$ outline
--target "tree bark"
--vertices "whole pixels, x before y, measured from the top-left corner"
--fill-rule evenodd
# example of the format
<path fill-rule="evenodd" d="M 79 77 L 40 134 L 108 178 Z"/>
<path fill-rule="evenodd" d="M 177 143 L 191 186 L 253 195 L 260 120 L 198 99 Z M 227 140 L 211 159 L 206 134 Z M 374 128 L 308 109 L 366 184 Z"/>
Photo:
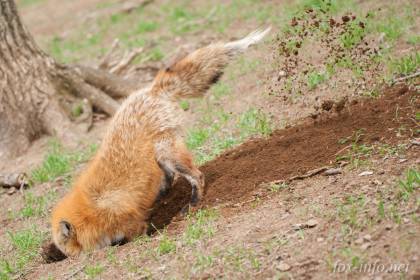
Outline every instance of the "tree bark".
<path fill-rule="evenodd" d="M 54 94 L 54 87 L 49 81 L 48 74 L 55 62 L 41 51 L 20 21 L 14 0 L 0 0 L 0 158 L 3 157 L 15 156 L 23 151 L 29 146 L 30 142 L 41 134 L 45 128 L 43 124 L 42 116 L 49 105 L 49 101 Z"/>
<path fill-rule="evenodd" d="M 32 141 L 44 133 L 55 135 L 63 139 L 75 140 L 77 132 L 76 126 L 71 122 L 69 109 L 62 105 L 78 99 L 87 99 L 89 104 L 110 115 L 114 114 L 120 104 L 109 96 L 128 96 L 135 88 L 134 84 L 109 73 L 80 66 L 71 66 L 61 65 L 41 50 L 21 22 L 14 0 L 0 0 L 0 160 L 2 160 L 19 155 L 27 149 Z"/>

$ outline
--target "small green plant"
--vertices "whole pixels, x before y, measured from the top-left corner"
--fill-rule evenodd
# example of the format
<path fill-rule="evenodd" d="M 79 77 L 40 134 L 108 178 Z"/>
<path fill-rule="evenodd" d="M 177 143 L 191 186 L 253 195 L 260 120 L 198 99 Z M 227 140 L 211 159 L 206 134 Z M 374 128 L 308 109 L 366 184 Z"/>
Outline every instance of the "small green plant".
<path fill-rule="evenodd" d="M 222 82 L 218 82 L 212 87 L 211 91 L 213 96 L 215 96 L 217 99 L 222 97 L 223 96 L 228 95 L 231 90 L 229 86 L 226 83 Z"/>
<path fill-rule="evenodd" d="M 200 253 L 196 253 L 195 258 L 194 269 L 199 270 L 197 271 L 202 271 L 205 269 L 209 268 L 214 264 L 215 260 L 214 256 L 210 255 L 205 255 Z"/>
<path fill-rule="evenodd" d="M 224 266 L 227 270 L 240 271 L 252 270 L 257 271 L 261 268 L 261 262 L 258 257 L 255 251 L 251 249 L 243 247 L 237 246 L 231 246 L 233 247 L 224 248 L 223 251 L 218 253 L 219 257 L 223 262 Z"/>
<path fill-rule="evenodd" d="M 210 135 L 208 130 L 206 129 L 194 129 L 188 132 L 186 143 L 188 148 L 192 150 L 193 150 L 201 146 L 206 142 Z"/>
<path fill-rule="evenodd" d="M 197 212 L 193 215 L 187 216 L 188 224 L 184 234 L 184 240 L 186 244 L 191 245 L 195 244 L 196 242 L 201 240 L 204 238 L 208 238 L 213 236 L 215 230 L 212 225 L 212 221 L 216 220 L 217 214 L 214 209 L 202 209 Z"/>
<path fill-rule="evenodd" d="M 407 147 L 405 144 L 399 144 L 395 146 L 394 146 L 387 144 L 383 144 L 376 147 L 376 149 L 381 156 L 391 156 L 400 155 L 404 153 L 406 151 Z"/>
<path fill-rule="evenodd" d="M 136 31 L 139 33 L 151 32 L 156 30 L 158 26 L 159 25 L 155 22 L 149 21 L 140 21 L 137 26 Z"/>
<path fill-rule="evenodd" d="M 84 270 L 84 272 L 89 279 L 91 279 L 95 278 L 101 274 L 105 269 L 101 264 L 97 264 L 93 265 L 87 265 Z"/>
<path fill-rule="evenodd" d="M 253 135 L 257 135 L 268 136 L 272 131 L 272 126 L 269 119 L 265 113 L 261 110 L 259 110 L 252 108 L 247 111 L 240 116 L 239 123 L 238 125 L 241 131 L 242 137 L 247 137 Z"/>
<path fill-rule="evenodd" d="M 97 149 L 97 145 L 95 144 L 90 145 L 85 149 L 81 151 L 71 153 L 67 151 L 62 147 L 60 143 L 53 139 L 49 144 L 49 150 L 47 154 L 44 159 L 43 163 L 38 167 L 33 170 L 31 174 L 31 178 L 34 183 L 42 183 L 50 181 L 67 173 L 73 168 L 75 164 L 86 161 L 95 153 Z"/>
<path fill-rule="evenodd" d="M 189 102 L 185 100 L 181 100 L 179 103 L 180 106 L 182 110 L 186 111 L 189 110 L 190 106 L 190 103 Z"/>
<path fill-rule="evenodd" d="M 405 179 L 399 180 L 398 184 L 399 190 L 399 197 L 400 197 L 404 200 L 408 200 L 411 194 L 419 187 L 420 183 L 420 175 L 419 171 L 414 169 L 410 168 L 406 173 Z"/>
<path fill-rule="evenodd" d="M 56 197 L 56 193 L 52 191 L 50 191 L 45 195 L 39 196 L 35 196 L 30 192 L 25 192 L 24 197 L 24 206 L 19 212 L 20 216 L 24 218 L 26 218 L 36 216 L 43 216 L 46 214 L 47 210 L 47 206 L 48 202 L 52 200 Z"/>
<path fill-rule="evenodd" d="M 326 80 L 326 75 L 321 73 L 313 72 L 312 72 L 307 75 L 307 84 L 310 90 L 312 90 L 314 89 L 320 84 Z"/>
<path fill-rule="evenodd" d="M 1 259 L 0 260 L 0 279 L 3 280 L 8 280 L 12 279 L 11 275 L 14 273 L 14 270 L 12 266 L 9 261 Z"/>
<path fill-rule="evenodd" d="M 49 151 L 44 160 L 41 166 L 32 171 L 32 180 L 38 183 L 41 183 L 49 181 L 68 172 L 70 169 L 70 160 L 67 154 L 64 153 L 61 145 L 56 141 L 50 142 L 50 147 Z"/>
<path fill-rule="evenodd" d="M 182 5 L 178 5 L 180 6 L 172 7 L 169 11 L 169 17 L 168 19 L 170 23 L 170 27 L 171 31 L 175 34 L 180 34 L 189 32 L 193 30 L 197 25 L 198 24 L 195 24 L 193 20 L 194 20 L 195 16 L 191 11 L 187 10 L 187 7 Z"/>
<path fill-rule="evenodd" d="M 353 21 L 349 22 L 345 33 L 341 35 L 340 40 L 343 48 L 347 49 L 351 49 L 355 46 L 359 44 L 363 38 L 365 34 L 365 29 L 364 24 L 361 23 L 357 21 Z"/>
<path fill-rule="evenodd" d="M 83 105 L 80 103 L 79 103 L 74 106 L 73 107 L 71 112 L 72 116 L 76 118 L 82 115 L 83 113 Z"/>
<path fill-rule="evenodd" d="M 417 45 L 420 44 L 420 35 L 414 35 L 410 36 L 407 40 L 408 43 L 413 45 Z"/>
<path fill-rule="evenodd" d="M 116 264 L 117 262 L 117 258 L 115 254 L 117 249 L 117 247 L 115 246 L 111 246 L 113 247 L 108 247 L 106 250 L 106 257 L 109 262 L 113 264 Z"/>
<path fill-rule="evenodd" d="M 354 251 L 351 247 L 346 247 L 341 250 L 341 255 L 348 259 L 350 262 L 351 268 L 356 268 L 360 266 L 362 264 L 363 260 L 362 256 Z"/>
<path fill-rule="evenodd" d="M 386 218 L 385 217 L 385 205 L 383 199 L 381 198 L 378 203 L 377 213 L 379 218 L 382 219 Z"/>
<path fill-rule="evenodd" d="M 365 226 L 368 221 L 364 220 L 362 215 L 366 205 L 366 197 L 362 195 L 358 197 L 351 196 L 347 196 L 342 203 L 337 203 L 337 214 L 343 224 L 346 225 L 352 229 L 361 229 Z M 347 230 L 346 230 L 348 232 L 352 232 Z"/>
<path fill-rule="evenodd" d="M 402 57 L 398 59 L 391 60 L 390 65 L 390 69 L 394 76 L 395 75 L 408 75 L 414 72 L 419 69 L 420 65 L 420 52 L 416 52 L 403 57 Z"/>
<path fill-rule="evenodd" d="M 176 245 L 174 241 L 165 234 L 167 233 L 162 233 L 160 238 L 159 243 L 156 249 L 157 253 L 160 255 L 164 255 L 175 251 L 176 249 Z"/>
<path fill-rule="evenodd" d="M 22 253 L 31 253 L 31 251 L 40 245 L 42 241 L 42 235 L 39 231 L 34 228 L 30 228 L 32 229 L 28 229 L 16 232 L 8 232 L 9 237 L 12 244 L 15 249 Z"/>
<path fill-rule="evenodd" d="M 338 161 L 342 160 L 349 161 L 351 168 L 356 169 L 362 166 L 367 164 L 367 158 L 371 155 L 374 150 L 374 147 L 359 143 L 364 135 L 364 130 L 357 130 L 351 137 L 340 139 L 338 143 L 343 144 L 350 140 L 352 141 L 349 152 L 343 156 L 339 156 L 335 159 Z"/>
<path fill-rule="evenodd" d="M 19 3 L 20 4 L 24 6 L 27 6 L 41 3 L 42 2 L 44 1 L 42 0 L 20 0 Z"/>
<path fill-rule="evenodd" d="M 398 16 L 395 14 L 389 14 L 382 19 L 374 22 L 376 26 L 376 30 L 379 34 L 383 34 L 384 35 L 384 39 L 388 40 L 389 42 L 393 42 L 402 36 L 409 25 L 410 24 L 410 20 L 408 16 Z"/>
<path fill-rule="evenodd" d="M 148 58 L 152 61 L 159 61 L 163 59 L 164 55 L 164 54 L 160 48 L 158 47 L 154 47 L 149 53 L 147 57 Z"/>
<path fill-rule="evenodd" d="M 1 269 L 0 275 L 6 275 L 5 280 L 10 275 L 22 270 L 25 269 L 26 265 L 38 255 L 37 251 L 40 245 L 44 239 L 44 234 L 36 229 L 35 227 L 30 228 L 19 231 L 7 233 L 11 244 L 14 250 L 9 259 L 0 259 Z"/>
<path fill-rule="evenodd" d="M 280 192 L 278 191 L 283 190 L 287 188 L 288 188 L 288 184 L 284 182 L 280 183 L 270 183 L 268 188 L 269 188 L 270 191 L 275 192 Z"/>

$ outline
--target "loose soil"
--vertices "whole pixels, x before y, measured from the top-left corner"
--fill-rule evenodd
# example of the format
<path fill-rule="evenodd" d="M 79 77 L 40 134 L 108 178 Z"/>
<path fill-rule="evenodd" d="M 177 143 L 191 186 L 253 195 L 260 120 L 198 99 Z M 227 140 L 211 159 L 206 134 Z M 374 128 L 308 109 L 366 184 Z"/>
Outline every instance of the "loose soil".
<path fill-rule="evenodd" d="M 234 203 L 246 200 L 258 190 L 262 183 L 266 183 L 300 174 L 324 165 L 334 165 L 339 154 L 350 143 L 340 144 L 338 140 L 353 136 L 356 131 L 363 131 L 363 135 L 358 142 L 367 144 L 379 141 L 390 144 L 404 137 L 412 137 L 415 129 L 415 123 L 412 118 L 420 107 L 419 101 L 415 97 L 417 93 L 404 86 L 397 86 L 385 90 L 384 95 L 378 99 L 365 99 L 354 101 L 338 113 L 334 112 L 327 112 L 320 115 L 314 120 L 309 119 L 302 124 L 282 130 L 275 131 L 269 139 L 254 139 L 243 144 L 236 148 L 226 152 L 216 159 L 207 163 L 199 169 L 205 174 L 207 187 L 205 197 L 202 202 L 201 206 L 213 206 L 224 203 Z M 173 218 L 177 216 L 190 199 L 191 187 L 183 180 L 178 180 L 165 197 L 158 202 L 152 212 L 151 221 L 155 227 L 160 228 L 170 223 Z M 400 129 L 405 128 L 402 135 Z M 336 104 L 337 108 L 342 104 Z"/>

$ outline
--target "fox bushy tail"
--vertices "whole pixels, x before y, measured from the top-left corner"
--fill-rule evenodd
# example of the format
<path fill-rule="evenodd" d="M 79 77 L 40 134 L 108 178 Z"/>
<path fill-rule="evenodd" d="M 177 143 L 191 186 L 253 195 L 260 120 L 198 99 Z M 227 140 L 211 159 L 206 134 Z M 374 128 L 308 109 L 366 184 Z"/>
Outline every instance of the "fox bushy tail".
<path fill-rule="evenodd" d="M 154 81 L 152 88 L 153 94 L 166 94 L 174 98 L 184 98 L 199 97 L 205 94 L 212 84 L 216 83 L 223 73 L 223 70 L 234 56 L 246 50 L 248 47 L 261 41 L 270 30 L 270 28 L 256 30 L 242 39 L 227 43 L 215 43 L 199 49 L 186 56 L 169 67 L 159 72 Z"/>

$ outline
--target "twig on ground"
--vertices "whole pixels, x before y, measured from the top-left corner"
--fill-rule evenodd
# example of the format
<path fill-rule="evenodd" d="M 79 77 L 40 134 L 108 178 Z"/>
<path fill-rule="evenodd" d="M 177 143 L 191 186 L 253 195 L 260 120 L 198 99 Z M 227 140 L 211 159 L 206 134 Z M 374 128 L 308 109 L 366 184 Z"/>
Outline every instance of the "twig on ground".
<path fill-rule="evenodd" d="M 64 280 L 68 280 L 71 279 L 80 272 L 86 267 L 86 263 L 85 265 L 83 265 L 74 271 L 69 275 L 65 278 L 64 279 Z"/>
<path fill-rule="evenodd" d="M 393 79 L 392 83 L 391 81 L 391 85 L 393 85 L 400 82 L 406 81 L 406 80 L 414 78 L 420 76 L 420 71 L 419 71 L 415 73 L 413 73 L 413 74 L 402 77 L 395 79 Z"/>
<path fill-rule="evenodd" d="M 296 180 L 299 180 L 314 176 L 331 168 L 330 166 L 325 166 L 307 172 L 307 173 L 303 175 L 299 175 L 291 177 L 292 178 L 287 179 L 287 183 L 288 182 Z"/>
<path fill-rule="evenodd" d="M 349 149 L 348 148 L 352 147 L 352 145 L 349 145 L 345 147 L 340 150 L 336 153 L 334 154 L 337 155 L 344 151 L 345 150 Z"/>
<path fill-rule="evenodd" d="M 126 54 L 124 54 L 124 55 L 120 62 L 114 66 L 109 70 L 110 73 L 115 74 L 120 74 L 127 69 L 127 68 L 134 60 L 140 54 L 145 50 L 142 48 L 138 48 Z"/>
<path fill-rule="evenodd" d="M 119 39 L 115 39 L 112 44 L 111 48 L 103 57 L 101 61 L 98 65 L 98 69 L 106 69 L 108 68 L 112 58 L 114 56 L 115 52 L 119 47 Z"/>

